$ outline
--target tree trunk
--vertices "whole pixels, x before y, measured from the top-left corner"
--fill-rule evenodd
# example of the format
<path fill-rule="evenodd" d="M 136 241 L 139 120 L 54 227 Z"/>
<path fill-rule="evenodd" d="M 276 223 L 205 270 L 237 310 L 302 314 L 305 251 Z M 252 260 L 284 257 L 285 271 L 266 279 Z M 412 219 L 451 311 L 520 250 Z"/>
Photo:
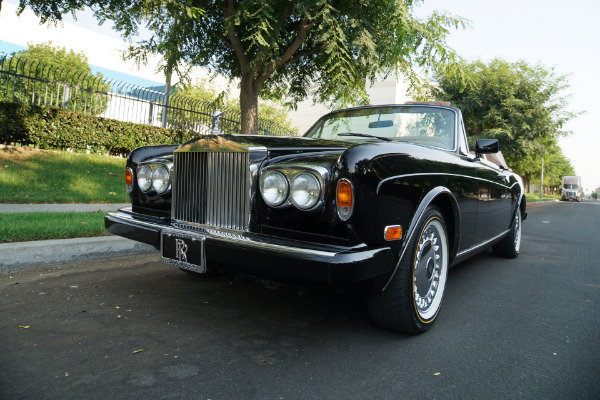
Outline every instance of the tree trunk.
<path fill-rule="evenodd" d="M 242 76 L 240 87 L 241 130 L 241 134 L 258 134 L 258 99 L 260 91 L 260 88 L 255 79 L 253 78 L 252 73 L 247 73 Z"/>
<path fill-rule="evenodd" d="M 168 110 L 169 102 L 171 89 L 172 67 L 168 66 L 165 73 L 166 79 L 165 96 L 163 100 L 163 107 L 161 119 L 161 124 L 162 128 L 167 128 Z"/>

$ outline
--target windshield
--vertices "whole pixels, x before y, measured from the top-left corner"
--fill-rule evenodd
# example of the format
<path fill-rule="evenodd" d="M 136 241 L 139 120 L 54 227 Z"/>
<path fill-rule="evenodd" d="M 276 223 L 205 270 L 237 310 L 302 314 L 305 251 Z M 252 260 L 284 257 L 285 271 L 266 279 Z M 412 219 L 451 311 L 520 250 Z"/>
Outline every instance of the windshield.
<path fill-rule="evenodd" d="M 451 150 L 455 148 L 455 115 L 453 111 L 441 108 L 422 106 L 399 106 L 395 107 L 372 107 L 361 109 L 346 110 L 329 115 L 318 121 L 304 136 L 334 140 L 355 141 L 370 141 L 388 138 L 394 141 L 402 141 L 426 145 Z"/>
<path fill-rule="evenodd" d="M 580 187 L 576 184 L 564 184 L 563 188 L 566 189 L 571 189 L 578 190 L 579 188 Z"/>

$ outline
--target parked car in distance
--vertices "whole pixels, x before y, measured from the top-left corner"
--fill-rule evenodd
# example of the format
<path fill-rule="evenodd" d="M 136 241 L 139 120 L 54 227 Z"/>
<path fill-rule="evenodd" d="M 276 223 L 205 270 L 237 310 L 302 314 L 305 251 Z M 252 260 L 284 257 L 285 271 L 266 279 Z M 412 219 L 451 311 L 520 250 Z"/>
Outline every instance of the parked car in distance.
<path fill-rule="evenodd" d="M 106 215 L 105 222 L 108 232 L 156 246 L 165 262 L 200 275 L 215 271 L 244 274 L 264 280 L 292 284 L 321 286 L 363 292 L 370 315 L 380 326 L 414 335 L 426 331 L 435 321 L 442 304 L 450 267 L 491 246 L 495 255 L 514 259 L 520 252 L 522 222 L 526 217 L 526 204 L 521 178 L 505 168 L 483 159 L 482 154 L 499 152 L 497 140 L 477 139 L 473 156 L 469 152 L 461 111 L 446 104 L 413 103 L 401 105 L 371 106 L 339 110 L 323 116 L 301 137 L 211 134 L 181 144 L 142 147 L 132 151 L 127 160 L 126 183 L 132 206 Z"/>

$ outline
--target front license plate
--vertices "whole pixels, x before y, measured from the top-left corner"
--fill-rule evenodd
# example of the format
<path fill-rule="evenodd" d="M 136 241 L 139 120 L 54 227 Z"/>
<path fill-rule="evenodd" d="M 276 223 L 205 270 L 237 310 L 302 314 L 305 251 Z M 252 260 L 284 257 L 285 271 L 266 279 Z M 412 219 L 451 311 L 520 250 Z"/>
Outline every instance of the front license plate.
<path fill-rule="evenodd" d="M 163 262 L 184 269 L 200 273 L 206 273 L 206 267 L 204 247 L 205 237 L 202 235 L 194 233 L 186 233 L 177 231 L 163 230 L 161 233 L 161 249 Z"/>

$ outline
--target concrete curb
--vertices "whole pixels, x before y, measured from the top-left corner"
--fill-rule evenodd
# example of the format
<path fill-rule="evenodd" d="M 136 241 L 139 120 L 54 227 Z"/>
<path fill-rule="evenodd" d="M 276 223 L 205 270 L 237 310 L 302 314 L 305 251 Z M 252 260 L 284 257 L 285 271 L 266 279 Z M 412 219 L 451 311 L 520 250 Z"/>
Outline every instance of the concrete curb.
<path fill-rule="evenodd" d="M 22 242 L 0 244 L 0 272 L 8 272 L 23 268 L 71 262 L 76 262 L 97 259 L 151 253 L 157 250 L 152 246 L 116 236 L 108 236 L 104 237 L 80 238 Z"/>

